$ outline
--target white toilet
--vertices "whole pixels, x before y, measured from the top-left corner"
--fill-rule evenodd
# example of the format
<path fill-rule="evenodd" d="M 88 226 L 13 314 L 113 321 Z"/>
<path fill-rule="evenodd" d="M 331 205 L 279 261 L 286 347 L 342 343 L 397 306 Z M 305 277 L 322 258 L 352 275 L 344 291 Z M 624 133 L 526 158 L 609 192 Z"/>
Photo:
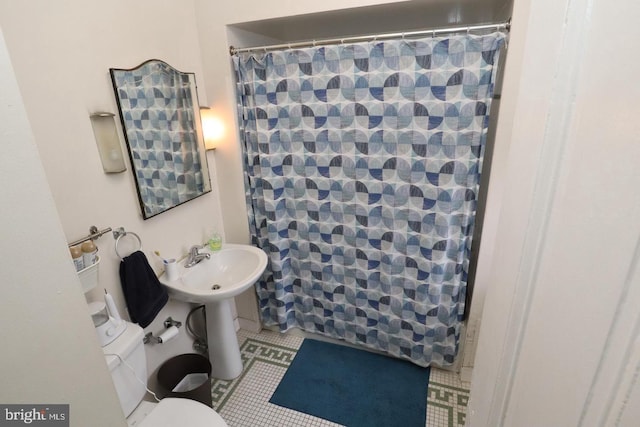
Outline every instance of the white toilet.
<path fill-rule="evenodd" d="M 126 322 L 126 330 L 112 342 L 102 348 L 124 413 L 130 427 L 174 427 L 179 426 L 202 427 L 227 427 L 225 421 L 211 408 L 204 404 L 193 400 L 180 398 L 166 398 L 157 403 L 143 401 L 146 392 L 147 374 L 146 360 L 143 339 L 143 329 L 138 325 Z"/>

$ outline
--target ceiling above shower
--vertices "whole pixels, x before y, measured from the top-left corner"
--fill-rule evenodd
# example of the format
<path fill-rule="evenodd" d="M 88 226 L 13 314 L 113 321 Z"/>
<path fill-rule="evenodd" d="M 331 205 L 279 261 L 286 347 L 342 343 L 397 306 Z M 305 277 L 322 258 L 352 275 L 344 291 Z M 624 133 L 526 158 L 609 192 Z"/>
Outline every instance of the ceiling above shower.
<path fill-rule="evenodd" d="M 275 42 L 290 42 L 335 37 L 343 37 L 367 34 L 379 34 L 392 32 L 422 30 L 426 29 L 500 22 L 508 20 L 511 15 L 512 0 L 416 0 L 386 4 L 337 10 L 317 13 L 276 18 L 235 24 L 230 26 L 230 41 L 240 48 L 244 39 L 252 39 L 251 35 Z"/>

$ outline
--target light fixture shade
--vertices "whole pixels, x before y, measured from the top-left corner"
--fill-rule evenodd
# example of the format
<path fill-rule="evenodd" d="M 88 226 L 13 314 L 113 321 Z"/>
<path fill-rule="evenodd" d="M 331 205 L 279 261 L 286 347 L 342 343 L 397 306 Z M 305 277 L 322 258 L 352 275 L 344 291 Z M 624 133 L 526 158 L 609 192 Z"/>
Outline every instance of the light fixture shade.
<path fill-rule="evenodd" d="M 103 167 L 105 173 L 117 173 L 124 172 L 126 169 L 115 121 L 114 114 L 105 112 L 99 112 L 90 115 L 92 125 L 96 141 L 100 155 Z"/>
<path fill-rule="evenodd" d="M 218 142 L 223 139 L 225 132 L 224 124 L 220 119 L 213 114 L 213 110 L 205 106 L 200 106 L 200 113 L 201 117 L 204 141 L 207 150 L 215 150 Z"/>

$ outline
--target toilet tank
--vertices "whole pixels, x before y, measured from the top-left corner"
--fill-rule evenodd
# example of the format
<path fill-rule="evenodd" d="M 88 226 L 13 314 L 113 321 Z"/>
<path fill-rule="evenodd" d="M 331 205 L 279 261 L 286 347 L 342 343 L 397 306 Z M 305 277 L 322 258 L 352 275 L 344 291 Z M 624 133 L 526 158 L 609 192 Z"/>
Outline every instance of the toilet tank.
<path fill-rule="evenodd" d="M 143 329 L 135 324 L 126 322 L 126 330 L 115 340 L 103 348 L 104 355 L 112 377 L 125 417 L 129 416 L 142 400 L 146 393 L 147 377 L 146 356 L 143 341 Z"/>

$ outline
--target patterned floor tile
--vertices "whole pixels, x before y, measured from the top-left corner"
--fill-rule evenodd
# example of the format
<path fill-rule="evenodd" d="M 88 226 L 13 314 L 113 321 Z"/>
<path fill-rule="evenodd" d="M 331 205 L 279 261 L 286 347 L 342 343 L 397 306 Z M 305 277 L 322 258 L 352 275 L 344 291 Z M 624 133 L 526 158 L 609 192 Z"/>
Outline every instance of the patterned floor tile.
<path fill-rule="evenodd" d="M 236 379 L 229 381 L 213 379 L 212 384 L 213 406 L 231 427 L 339 427 L 340 425 L 326 420 L 271 404 L 269 400 L 294 357 L 304 338 L 293 334 L 285 334 L 264 330 L 257 334 L 240 330 L 238 336 L 244 367 L 243 373 Z M 429 384 L 426 427 L 455 427 L 464 425 L 469 392 L 468 384 L 462 383 L 455 373 L 432 368 Z"/>

